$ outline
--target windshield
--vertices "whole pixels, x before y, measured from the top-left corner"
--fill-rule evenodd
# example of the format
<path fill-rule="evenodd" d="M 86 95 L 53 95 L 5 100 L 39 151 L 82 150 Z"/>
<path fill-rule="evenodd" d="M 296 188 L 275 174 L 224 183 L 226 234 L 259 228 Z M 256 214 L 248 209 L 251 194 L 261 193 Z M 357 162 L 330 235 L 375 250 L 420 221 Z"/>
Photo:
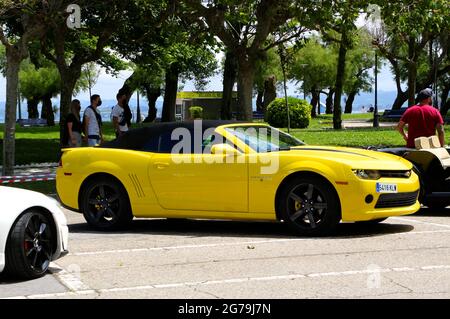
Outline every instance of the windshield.
<path fill-rule="evenodd" d="M 254 150 L 260 153 L 263 152 L 267 152 L 283 150 L 287 150 L 295 146 L 305 145 L 304 143 L 292 136 L 270 126 L 232 126 L 224 129 L 233 134 Z"/>

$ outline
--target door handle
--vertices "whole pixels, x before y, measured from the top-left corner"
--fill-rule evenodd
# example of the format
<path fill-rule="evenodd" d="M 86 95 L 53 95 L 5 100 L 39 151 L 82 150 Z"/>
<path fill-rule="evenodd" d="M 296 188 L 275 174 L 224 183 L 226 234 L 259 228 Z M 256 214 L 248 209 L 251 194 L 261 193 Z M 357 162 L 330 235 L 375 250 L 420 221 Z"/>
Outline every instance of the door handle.
<path fill-rule="evenodd" d="M 158 169 L 164 169 L 170 166 L 168 165 L 170 164 L 166 163 L 158 162 L 153 165 Z"/>

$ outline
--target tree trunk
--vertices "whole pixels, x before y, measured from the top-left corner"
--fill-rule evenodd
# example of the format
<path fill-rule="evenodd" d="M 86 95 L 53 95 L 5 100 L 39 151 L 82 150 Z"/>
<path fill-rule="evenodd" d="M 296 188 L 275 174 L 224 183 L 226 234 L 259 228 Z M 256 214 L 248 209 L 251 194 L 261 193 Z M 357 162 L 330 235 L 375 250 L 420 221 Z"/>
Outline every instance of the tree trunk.
<path fill-rule="evenodd" d="M 27 98 L 27 106 L 28 118 L 30 119 L 34 119 L 39 117 L 38 106 L 39 102 L 37 99 L 33 98 L 29 98 L 28 100 Z"/>
<path fill-rule="evenodd" d="M 18 95 L 18 87 L 19 71 L 21 59 L 12 49 L 7 48 L 6 81 L 7 79 L 6 92 L 5 119 L 3 145 L 3 166 L 2 175 L 14 175 L 15 153 L 15 140 L 16 118 L 16 111 Z"/>
<path fill-rule="evenodd" d="M 66 120 L 66 118 L 70 111 L 70 106 L 72 99 L 74 89 L 76 82 L 79 77 L 72 76 L 69 72 L 62 72 L 60 71 L 62 86 L 61 85 L 60 108 L 60 141 L 63 139 Z M 82 120 L 84 110 L 82 105 L 81 114 L 81 118 Z M 63 146 L 61 142 L 61 147 Z M 81 68 L 80 71 L 81 73 Z"/>
<path fill-rule="evenodd" d="M 148 86 L 150 87 L 146 87 L 146 92 L 148 103 L 148 114 L 146 118 L 145 118 L 143 122 L 145 123 L 149 123 L 154 121 L 155 120 L 157 116 L 157 112 L 156 103 L 157 100 L 161 94 L 161 90 L 159 86 L 157 87 L 152 87 Z"/>
<path fill-rule="evenodd" d="M 259 112 L 263 112 L 264 106 L 264 99 L 263 101 L 264 95 L 264 91 L 260 89 L 257 90 L 256 106 L 256 110 Z"/>
<path fill-rule="evenodd" d="M 395 100 L 392 106 L 392 109 L 400 109 L 403 105 L 408 99 L 408 92 L 399 91 L 401 92 L 397 92 L 397 95 Z"/>
<path fill-rule="evenodd" d="M 329 92 L 326 99 L 326 109 L 325 113 L 328 114 L 332 114 L 333 112 L 333 102 L 334 92 L 335 92 L 334 88 L 329 88 Z"/>
<path fill-rule="evenodd" d="M 51 99 L 51 95 L 47 95 L 43 97 L 42 102 L 42 112 L 41 110 L 42 118 L 43 118 L 47 120 L 47 125 L 49 126 L 53 126 L 55 125 L 55 121 L 52 103 Z"/>
<path fill-rule="evenodd" d="M 318 105 L 317 114 L 320 115 L 321 113 L 321 92 L 319 89 L 318 96 Z"/>
<path fill-rule="evenodd" d="M 416 45 L 415 38 L 411 35 L 409 40 L 408 47 L 408 79 L 408 106 L 411 106 L 415 104 L 416 81 L 417 77 L 417 66 L 416 62 L 415 47 Z"/>
<path fill-rule="evenodd" d="M 348 94 L 348 95 L 345 107 L 344 113 L 349 114 L 353 113 L 352 112 L 354 100 L 357 94 L 357 91 L 353 91 Z"/>
<path fill-rule="evenodd" d="M 253 117 L 252 96 L 253 91 L 254 77 L 255 69 L 253 63 L 247 55 L 242 55 L 244 56 L 239 57 L 238 93 L 238 103 L 237 118 L 238 120 L 251 121 Z"/>
<path fill-rule="evenodd" d="M 264 87 L 264 93 L 263 112 L 265 113 L 269 104 L 276 99 L 276 78 L 273 74 L 265 80 Z"/>
<path fill-rule="evenodd" d="M 161 122 L 170 122 L 175 121 L 176 95 L 177 96 L 179 72 L 177 64 L 173 64 L 166 70 L 165 85 L 165 89 L 164 100 L 163 104 L 162 117 Z"/>
<path fill-rule="evenodd" d="M 234 53 L 230 51 L 226 53 L 225 60 L 223 79 L 223 92 L 221 108 L 221 119 L 225 120 L 229 120 L 232 118 L 232 114 L 233 88 L 236 81 L 237 69 L 237 61 Z"/>
<path fill-rule="evenodd" d="M 312 107 L 311 112 L 311 117 L 315 118 L 316 116 L 317 118 L 317 111 L 316 111 L 319 100 L 319 94 L 320 94 L 318 90 L 313 89 L 311 92 L 312 96 L 311 103 Z"/>
<path fill-rule="evenodd" d="M 339 52 L 338 60 L 336 81 L 335 88 L 334 105 L 333 114 L 333 125 L 334 129 L 342 129 L 342 125 L 341 114 L 342 113 L 341 106 L 341 98 L 343 90 L 343 86 L 345 71 L 345 60 L 346 60 L 348 37 L 347 32 L 344 30 L 342 33 L 342 37 L 340 45 Z"/>

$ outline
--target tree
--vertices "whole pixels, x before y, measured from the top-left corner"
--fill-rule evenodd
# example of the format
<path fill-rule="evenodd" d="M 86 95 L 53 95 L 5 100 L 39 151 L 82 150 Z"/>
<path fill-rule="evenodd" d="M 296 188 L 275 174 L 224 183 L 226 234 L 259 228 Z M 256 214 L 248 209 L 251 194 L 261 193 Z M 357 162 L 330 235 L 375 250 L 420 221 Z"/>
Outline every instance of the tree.
<path fill-rule="evenodd" d="M 265 113 L 268 105 L 276 98 L 276 94 L 277 86 L 280 82 L 278 82 L 282 79 L 283 75 L 281 68 L 281 64 L 280 58 L 275 48 L 271 48 L 273 49 L 268 50 L 265 58 L 256 62 L 255 79 L 255 88 L 257 97 L 256 101 L 257 111 Z"/>
<path fill-rule="evenodd" d="M 41 114 L 42 118 L 47 119 L 47 123 L 50 127 L 54 125 L 54 115 L 51 98 L 56 96 L 59 92 L 61 84 L 58 71 L 55 66 L 47 61 L 45 64 L 38 67 L 29 60 L 27 60 L 22 63 L 19 75 L 20 89 L 21 95 L 27 99 L 28 107 L 28 118 L 36 118 L 39 116 L 38 107 L 39 102 L 42 101 L 43 103 Z"/>
<path fill-rule="evenodd" d="M 243 120 L 252 120 L 252 95 L 255 77 L 256 63 L 266 55 L 266 51 L 277 46 L 282 43 L 299 37 L 305 30 L 298 23 L 285 23 L 297 14 L 298 5 L 297 1 L 278 1 L 272 0 L 248 1 L 244 2 L 235 0 L 229 1 L 216 1 L 184 0 L 186 14 L 198 17 L 200 21 L 204 22 L 210 33 L 218 37 L 226 48 L 226 52 L 231 52 L 236 59 L 238 71 L 238 110 L 237 118 Z M 277 34 L 277 36 L 268 37 L 272 34 Z"/>
<path fill-rule="evenodd" d="M 341 101 L 344 85 L 347 51 L 354 46 L 355 33 L 357 29 L 355 23 L 358 17 L 366 10 L 368 3 L 365 1 L 360 1 L 356 3 L 343 0 L 338 1 L 330 1 L 329 4 L 328 10 L 324 10 L 323 22 L 320 28 L 323 36 L 326 40 L 337 43 L 339 46 L 335 87 L 333 115 L 333 125 L 334 129 L 342 129 L 342 124 L 341 115 L 342 111 L 341 106 Z"/>
<path fill-rule="evenodd" d="M 324 90 L 334 86 L 336 70 L 336 54 L 331 46 L 327 46 L 316 37 L 311 37 L 305 44 L 305 45 L 294 54 L 294 59 L 290 69 L 290 78 L 303 84 L 303 91 L 311 93 L 312 97 L 311 103 L 312 107 L 311 114 L 314 118 L 318 112 L 316 110 L 320 99 L 320 93 Z"/>
<path fill-rule="evenodd" d="M 442 36 L 447 36 L 450 32 L 450 23 L 448 17 L 450 14 L 450 7 L 447 0 L 412 0 L 404 2 L 392 1 L 390 2 L 378 1 L 388 36 L 382 41 L 375 39 L 375 43 L 378 47 L 382 55 L 388 59 L 392 66 L 397 86 L 397 97 L 392 108 L 399 108 L 407 99 L 409 105 L 415 104 L 415 93 L 430 85 L 436 76 L 438 78 L 450 71 L 450 63 L 445 63 L 444 59 L 448 60 L 447 53 L 448 50 L 441 46 L 440 52 L 444 54 L 434 60 L 427 75 L 423 80 L 419 80 L 419 67 L 421 55 L 426 51 L 427 44 L 438 39 Z M 401 67 L 406 64 L 407 72 L 407 90 L 403 91 L 401 87 L 402 80 Z"/>
<path fill-rule="evenodd" d="M 373 68 L 375 63 L 372 45 L 372 40 L 366 29 L 362 28 L 358 30 L 357 37 L 354 48 L 348 52 L 346 64 L 346 72 L 344 86 L 344 91 L 347 96 L 344 113 L 352 113 L 354 100 L 357 94 L 362 91 L 365 92 L 371 92 L 373 79 L 369 71 L 369 70 Z"/>
<path fill-rule="evenodd" d="M 46 0 L 33 0 L 9 1 L 7 0 L 0 3 L 0 42 L 4 45 L 6 54 L 6 79 L 7 83 L 6 94 L 5 119 L 3 146 L 3 175 L 12 175 L 14 171 L 15 153 L 15 139 L 16 109 L 18 94 L 19 70 L 21 62 L 28 57 L 29 53 L 28 45 L 30 41 L 38 39 L 44 35 L 46 30 L 45 20 L 53 14 Z"/>
<path fill-rule="evenodd" d="M 48 21 L 51 27 L 44 40 L 41 44 L 42 51 L 49 60 L 55 63 L 58 69 L 61 79 L 60 116 L 60 135 L 62 138 L 65 120 L 69 110 L 70 104 L 76 84 L 82 74 L 83 66 L 88 63 L 96 61 L 100 64 L 110 69 L 119 71 L 123 64 L 112 52 L 105 52 L 105 48 L 108 46 L 115 31 L 123 21 L 134 18 L 128 15 L 127 7 L 132 0 L 89 1 L 85 0 L 70 1 L 70 3 L 78 4 L 81 8 L 81 27 L 72 29 L 66 23 L 67 15 L 61 14 Z M 56 5 L 62 11 L 67 5 L 63 0 Z"/>

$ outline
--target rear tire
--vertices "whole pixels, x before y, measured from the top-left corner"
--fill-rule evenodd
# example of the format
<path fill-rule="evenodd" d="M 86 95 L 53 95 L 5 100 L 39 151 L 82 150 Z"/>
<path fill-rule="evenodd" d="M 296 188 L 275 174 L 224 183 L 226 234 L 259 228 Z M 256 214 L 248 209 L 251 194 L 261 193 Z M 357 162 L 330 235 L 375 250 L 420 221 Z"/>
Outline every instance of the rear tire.
<path fill-rule="evenodd" d="M 16 222 L 10 232 L 6 249 L 6 267 L 5 272 L 14 277 L 25 279 L 33 279 L 41 277 L 45 274 L 49 267 L 55 248 L 56 240 L 52 221 L 47 216 L 36 210 L 29 210 L 21 216 Z"/>
<path fill-rule="evenodd" d="M 125 227 L 130 223 L 133 218 L 131 207 L 127 193 L 124 187 L 118 182 L 112 178 L 108 177 L 99 177 L 101 178 L 91 179 L 83 188 L 80 201 L 80 209 L 83 214 L 85 219 L 90 226 L 98 230 L 106 231 L 117 230 Z"/>
<path fill-rule="evenodd" d="M 329 235 L 335 230 L 341 219 L 340 201 L 338 196 L 332 186 L 326 181 L 319 177 L 311 176 L 294 178 L 283 185 L 280 194 L 278 206 L 280 216 L 288 225 L 292 229 L 300 235 L 313 236 L 318 236 Z"/>

